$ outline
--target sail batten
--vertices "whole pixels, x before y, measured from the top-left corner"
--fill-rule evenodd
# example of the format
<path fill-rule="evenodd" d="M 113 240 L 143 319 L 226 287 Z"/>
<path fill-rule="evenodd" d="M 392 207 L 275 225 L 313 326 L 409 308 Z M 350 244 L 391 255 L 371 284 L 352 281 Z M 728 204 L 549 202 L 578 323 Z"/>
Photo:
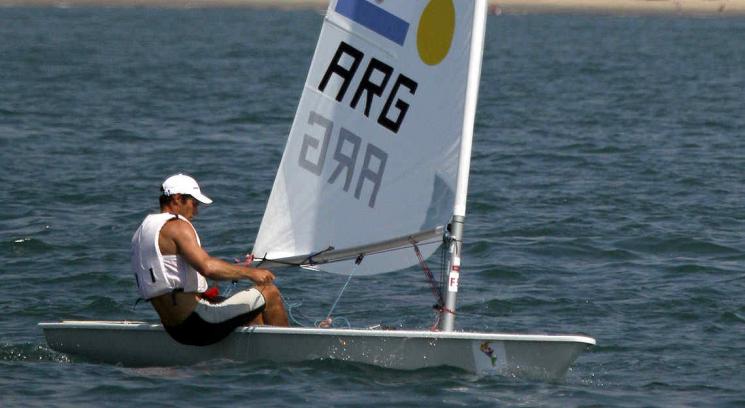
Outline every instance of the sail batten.
<path fill-rule="evenodd" d="M 254 247 L 254 254 L 269 259 L 300 259 L 325 248 L 362 248 L 408 235 L 413 231 L 427 231 L 449 223 L 453 215 L 467 94 L 474 9 L 474 0 L 409 0 L 405 1 L 331 0 L 274 184 Z M 394 251 L 365 261 L 368 270 L 380 273 L 402 269 L 417 263 L 417 259 L 406 251 Z M 438 248 L 422 247 L 422 256 L 429 257 Z M 326 270 L 332 267 L 321 264 L 319 268 Z"/>

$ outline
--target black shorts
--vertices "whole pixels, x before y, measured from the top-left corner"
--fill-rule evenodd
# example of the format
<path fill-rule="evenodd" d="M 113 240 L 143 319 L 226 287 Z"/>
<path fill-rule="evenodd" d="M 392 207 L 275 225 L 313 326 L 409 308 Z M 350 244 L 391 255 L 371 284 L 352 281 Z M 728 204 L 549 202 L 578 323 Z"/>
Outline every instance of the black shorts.
<path fill-rule="evenodd" d="M 214 303 L 201 299 L 191 314 L 180 324 L 173 326 L 163 326 L 173 339 L 182 344 L 198 346 L 203 346 L 215 343 L 225 338 L 236 328 L 248 323 L 264 310 L 265 300 L 261 293 L 255 287 L 237 293 L 229 298 L 220 300 Z"/>

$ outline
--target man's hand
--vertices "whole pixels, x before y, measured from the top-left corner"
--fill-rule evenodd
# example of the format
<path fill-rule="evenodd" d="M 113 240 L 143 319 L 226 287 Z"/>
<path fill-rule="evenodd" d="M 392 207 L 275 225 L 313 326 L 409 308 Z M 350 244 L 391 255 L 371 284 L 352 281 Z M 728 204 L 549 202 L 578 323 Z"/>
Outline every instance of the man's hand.
<path fill-rule="evenodd" d="M 250 267 L 252 266 L 254 259 L 254 255 L 252 254 L 247 254 L 243 260 L 238 259 L 234 259 L 235 263 L 245 266 Z"/>
<path fill-rule="evenodd" d="M 274 281 L 275 277 L 273 273 L 268 270 L 255 268 L 251 272 L 249 279 L 253 281 L 254 283 L 259 284 L 270 284 Z"/>

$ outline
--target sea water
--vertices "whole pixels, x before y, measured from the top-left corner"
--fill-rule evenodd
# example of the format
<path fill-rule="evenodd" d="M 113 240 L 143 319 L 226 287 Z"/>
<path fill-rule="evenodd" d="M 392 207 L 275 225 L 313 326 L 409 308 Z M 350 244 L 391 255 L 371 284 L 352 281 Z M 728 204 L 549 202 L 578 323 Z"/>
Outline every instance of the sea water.
<path fill-rule="evenodd" d="M 183 367 L 135 369 L 84 361 L 49 350 L 37 322 L 65 319 L 157 319 L 147 303 L 132 308 L 137 296 L 129 266 L 129 238 L 145 214 L 156 210 L 159 182 L 179 170 L 195 175 L 215 204 L 202 208 L 195 222 L 207 250 L 228 260 L 250 251 L 300 95 L 322 20 L 319 12 L 230 9 L 77 8 L 1 8 L 0 15 L 0 197 L 0 406 L 246 406 L 329 405 L 436 406 L 745 406 L 745 20 L 720 18 L 514 15 L 489 17 L 469 194 L 457 324 L 458 329 L 539 333 L 585 333 L 597 338 L 598 346 L 578 358 L 564 381 L 554 383 L 502 377 L 481 377 L 446 367 L 408 372 L 330 361 L 285 364 L 218 361 Z M 431 292 L 421 270 L 415 267 L 398 273 L 353 279 L 333 312 L 356 326 L 428 327 L 433 322 Z M 298 325 L 325 317 L 347 277 L 299 270 L 275 271 Z M 438 271 L 437 255 L 429 263 Z"/>

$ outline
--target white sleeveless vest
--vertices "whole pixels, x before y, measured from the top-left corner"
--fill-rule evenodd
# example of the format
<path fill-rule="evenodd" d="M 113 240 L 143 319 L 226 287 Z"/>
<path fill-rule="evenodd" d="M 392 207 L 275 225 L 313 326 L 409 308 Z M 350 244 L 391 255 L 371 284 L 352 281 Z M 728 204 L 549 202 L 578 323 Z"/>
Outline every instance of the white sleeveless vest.
<path fill-rule="evenodd" d="M 192 224 L 186 219 L 170 213 L 149 214 L 132 237 L 131 245 L 131 266 L 136 279 L 138 291 L 141 297 L 147 300 L 180 288 L 185 292 L 204 292 L 208 287 L 206 279 L 200 274 L 179 255 L 162 255 L 158 243 L 160 231 L 165 223 L 174 218 L 178 218 Z M 195 230 L 198 243 L 201 247 L 199 237 Z"/>

